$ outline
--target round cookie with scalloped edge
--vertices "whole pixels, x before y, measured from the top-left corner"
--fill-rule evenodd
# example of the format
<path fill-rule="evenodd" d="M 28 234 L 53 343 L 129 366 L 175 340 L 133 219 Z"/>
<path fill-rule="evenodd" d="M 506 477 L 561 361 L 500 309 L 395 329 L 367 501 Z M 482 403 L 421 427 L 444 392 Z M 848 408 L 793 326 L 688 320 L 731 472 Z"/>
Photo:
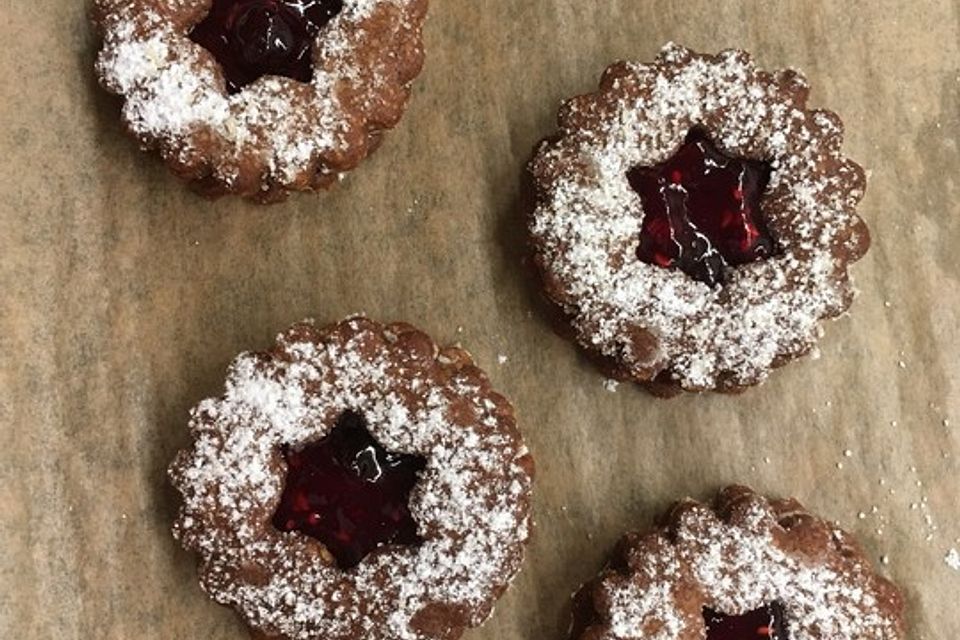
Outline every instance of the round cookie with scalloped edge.
<path fill-rule="evenodd" d="M 854 295 L 847 268 L 866 253 L 870 242 L 867 228 L 855 210 L 865 191 L 865 172 L 840 152 L 844 127 L 835 113 L 807 108 L 808 82 L 795 70 L 768 72 L 759 69 L 747 53 L 735 49 L 708 56 L 669 43 L 652 63 L 620 62 L 608 67 L 596 92 L 566 100 L 559 113 L 557 134 L 540 144 L 530 165 L 537 201 L 528 221 L 531 252 L 547 297 L 576 342 L 596 359 L 611 378 L 636 381 L 662 396 L 688 391 L 737 392 L 764 381 L 773 369 L 816 348 L 823 320 L 846 312 Z"/>
<path fill-rule="evenodd" d="M 124 100 L 121 113 L 125 127 L 145 149 L 157 149 L 172 172 L 208 196 L 236 194 L 261 202 L 281 201 L 291 191 L 318 190 L 332 185 L 378 147 L 384 132 L 398 123 L 424 59 L 421 32 L 428 0 L 95 0 L 92 16 L 103 38 L 95 66 L 101 85 Z"/>
<path fill-rule="evenodd" d="M 607 568 L 597 578 L 583 586 L 575 596 L 571 640 L 857 640 L 904 640 L 905 633 L 903 596 L 892 583 L 875 573 L 857 542 L 847 533 L 810 513 L 795 500 L 768 500 L 746 487 L 734 486 L 722 490 L 712 506 L 687 499 L 678 503 L 664 515 L 658 527 L 646 534 L 630 533 L 621 540 Z"/>
<path fill-rule="evenodd" d="M 239 354 L 230 367 L 224 394 L 198 403 L 191 415 L 192 444 L 177 455 L 169 474 L 184 499 L 173 531 L 184 547 L 198 554 L 201 587 L 217 602 L 232 607 L 260 637 L 287 640 L 455 640 L 467 628 L 482 624 L 519 570 L 529 533 L 533 462 L 517 428 L 513 409 L 461 347 L 439 348 L 426 334 L 402 322 L 385 325 L 357 316 L 327 327 L 301 322 L 282 333 L 269 351 Z"/>

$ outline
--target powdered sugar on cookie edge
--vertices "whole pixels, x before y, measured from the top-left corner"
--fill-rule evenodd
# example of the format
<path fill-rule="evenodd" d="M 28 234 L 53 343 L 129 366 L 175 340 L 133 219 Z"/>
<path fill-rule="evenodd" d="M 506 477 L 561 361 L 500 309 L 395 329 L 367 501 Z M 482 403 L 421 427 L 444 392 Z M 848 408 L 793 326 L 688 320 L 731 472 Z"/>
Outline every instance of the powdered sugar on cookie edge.
<path fill-rule="evenodd" d="M 264 189 L 273 184 L 294 188 L 297 181 L 309 180 L 309 173 L 327 170 L 319 159 L 326 153 L 346 149 L 357 128 L 365 125 L 348 116 L 340 97 L 348 92 L 372 104 L 376 93 L 394 81 L 376 66 L 359 68 L 359 49 L 369 45 L 362 35 L 365 22 L 381 7 L 389 5 L 403 11 L 416 0 L 345 0 L 343 10 L 319 33 L 313 79 L 308 85 L 277 76 L 265 76 L 234 95 L 226 95 L 215 60 L 188 38 L 185 29 L 165 18 L 166 11 L 177 13 L 203 6 L 201 0 L 179 0 L 171 7 L 156 8 L 157 0 L 138 0 L 110 13 L 102 26 L 105 40 L 95 65 L 104 86 L 125 99 L 121 117 L 130 129 L 147 147 L 159 146 L 166 158 L 179 165 L 194 168 L 199 164 L 196 155 L 201 144 L 212 156 L 199 161 L 211 170 L 215 179 L 229 187 L 255 164 L 263 174 Z M 418 33 L 419 25 L 403 23 L 396 28 Z M 394 62 L 385 58 L 377 63 L 387 66 Z M 382 56 L 396 56 L 396 52 L 383 51 Z"/>
<path fill-rule="evenodd" d="M 700 600 L 678 599 L 679 589 L 695 589 L 686 595 L 702 594 L 702 606 L 731 615 L 741 615 L 778 601 L 784 608 L 786 629 L 791 640 L 903 640 L 901 620 L 891 610 L 868 567 L 852 561 L 827 562 L 828 553 L 809 556 L 783 548 L 774 538 L 775 517 L 763 502 L 755 501 L 737 524 L 723 523 L 713 511 L 702 506 L 685 511 L 670 540 L 663 533 L 647 537 L 635 547 L 634 574 L 609 576 L 598 586 L 608 607 L 599 623 L 600 632 L 588 637 L 597 640 L 674 640 L 706 637 Z M 836 529 L 832 534 L 841 546 L 846 543 L 846 534 Z"/>
<path fill-rule="evenodd" d="M 831 114 L 805 110 L 802 102 L 780 84 L 786 76 L 765 74 L 743 52 L 729 51 L 714 57 L 700 56 L 670 43 L 654 64 L 625 63 L 628 71 L 607 90 L 567 102 L 559 137 L 543 144 L 531 166 L 542 195 L 530 226 L 540 265 L 563 289 L 560 302 L 585 346 L 620 361 L 645 380 L 666 369 L 682 387 L 692 390 L 714 389 L 722 382 L 743 386 L 763 381 L 779 360 L 809 351 L 820 336 L 819 320 L 842 312 L 852 295 L 844 263 L 838 262 L 837 254 L 864 239 L 853 237 L 861 224 L 854 208 L 863 195 L 858 168 L 838 154 L 842 131 Z M 775 170 L 767 194 L 776 194 L 776 207 L 764 200 L 770 224 L 785 250 L 781 256 L 733 269 L 724 287 L 715 290 L 678 272 L 643 263 L 636 256 L 642 222 L 642 204 L 625 177 L 632 167 L 657 165 L 672 154 L 692 127 L 703 123 L 726 151 L 744 157 L 769 161 Z M 636 328 L 648 331 L 657 341 L 652 355 L 632 343 Z M 805 90 L 804 80 L 791 71 L 791 82 Z"/>
<path fill-rule="evenodd" d="M 345 347 L 277 339 L 281 357 L 266 362 L 256 354 L 241 354 L 231 366 L 224 397 L 202 401 L 193 413 L 194 444 L 170 469 L 185 501 L 175 531 L 185 545 L 201 554 L 201 582 L 217 601 L 235 607 L 252 626 L 295 639 L 364 637 L 373 640 L 424 640 L 431 637 L 417 632 L 412 624 L 428 603 L 468 611 L 467 624 L 478 625 L 490 612 L 493 600 L 519 570 L 523 544 L 528 536 L 530 478 L 519 461 L 528 454 L 522 444 L 502 429 L 495 402 L 484 391 L 457 377 L 442 387 L 412 371 L 395 371 L 383 358 L 361 354 L 363 333 Z M 372 434 L 389 450 L 423 455 L 428 461 L 409 502 L 424 542 L 417 548 L 385 548 L 370 555 L 348 573 L 322 560 L 322 545 L 298 533 L 283 534 L 271 528 L 269 518 L 282 489 L 283 472 L 275 463 L 281 444 L 299 445 L 323 437 L 340 413 L 348 409 L 363 411 Z M 451 423 L 451 405 L 467 403 L 478 417 L 474 424 Z M 421 398 L 414 407 L 405 396 L 412 392 Z M 250 574 L 267 577 L 252 581 Z"/>

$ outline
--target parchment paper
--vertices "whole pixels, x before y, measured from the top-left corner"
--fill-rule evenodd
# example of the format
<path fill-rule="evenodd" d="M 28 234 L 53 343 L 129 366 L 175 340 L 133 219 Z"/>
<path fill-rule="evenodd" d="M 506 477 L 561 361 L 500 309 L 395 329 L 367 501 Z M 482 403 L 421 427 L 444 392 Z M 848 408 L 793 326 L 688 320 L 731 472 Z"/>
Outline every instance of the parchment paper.
<path fill-rule="evenodd" d="M 466 634 L 470 640 L 565 638 L 568 594 L 597 571 L 614 542 L 627 529 L 645 527 L 671 500 L 688 494 L 705 499 L 724 483 L 744 482 L 776 495 L 793 495 L 858 534 L 876 562 L 908 593 L 912 638 L 960 638 L 959 577 L 943 560 L 960 536 L 960 257 L 960 44 L 960 3 L 955 0 L 739 0 L 533 0 L 436 0 L 426 32 L 428 60 L 405 118 L 376 155 L 332 192 L 265 208 L 228 198 L 212 203 L 191 193 L 120 132 L 117 102 L 96 88 L 91 69 L 95 46 L 82 0 L 1 0 L 0 19 L 0 423 L 0 638 L 231 639 L 247 637 L 233 613 L 207 600 L 196 583 L 193 559 L 168 534 L 177 503 L 164 469 L 187 439 L 187 408 L 221 389 L 225 366 L 238 351 L 268 346 L 276 332 L 304 316 L 330 321 L 360 309 L 379 319 L 408 319 L 446 342 L 463 341 L 518 409 L 523 431 L 538 461 L 537 532 L 522 573 L 485 628 Z M 750 49 L 764 67 L 799 66 L 814 84 L 813 103 L 839 111 L 848 126 L 846 152 L 873 171 L 862 213 L 873 230 L 874 248 L 854 272 L 862 293 L 848 317 L 828 326 L 820 359 L 795 362 L 743 397 L 688 397 L 662 402 L 624 384 L 611 394 L 600 374 L 547 326 L 523 269 L 519 209 L 523 165 L 536 141 L 552 131 L 559 99 L 595 88 L 601 70 L 616 58 L 650 59 L 667 39 L 709 52 L 732 45 Z"/>

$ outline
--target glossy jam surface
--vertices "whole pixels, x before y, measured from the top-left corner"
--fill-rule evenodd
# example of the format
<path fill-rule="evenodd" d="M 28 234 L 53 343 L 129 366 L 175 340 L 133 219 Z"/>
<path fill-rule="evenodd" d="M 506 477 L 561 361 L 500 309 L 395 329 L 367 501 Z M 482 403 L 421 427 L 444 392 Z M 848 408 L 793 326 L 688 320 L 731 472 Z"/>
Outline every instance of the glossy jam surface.
<path fill-rule="evenodd" d="M 725 155 L 713 144 L 704 128 L 692 129 L 677 153 L 664 163 L 653 167 L 636 167 L 628 172 L 627 177 L 631 186 L 641 198 L 644 213 L 638 257 L 644 262 L 668 268 L 679 268 L 691 277 L 713 287 L 723 284 L 725 267 L 740 265 L 769 257 L 777 253 L 777 245 L 766 226 L 761 208 L 761 199 L 772 175 L 769 163 L 733 158 Z"/>
<path fill-rule="evenodd" d="M 774 603 L 756 610 L 739 616 L 729 616 L 717 613 L 709 609 L 704 609 L 704 618 L 707 629 L 707 640 L 788 640 L 782 605 Z"/>
<path fill-rule="evenodd" d="M 348 411 L 342 414 L 332 432 L 322 440 L 298 449 L 285 448 L 283 452 L 288 468 L 284 489 L 272 524 L 281 531 L 298 531 L 323 542 L 343 570 L 354 567 L 369 553 L 382 544 L 416 545 L 422 542 L 417 533 L 417 525 L 408 508 L 409 494 L 426 463 L 422 457 L 388 452 L 369 433 L 365 420 L 360 414 Z"/>
<path fill-rule="evenodd" d="M 342 10 L 344 0 L 214 0 L 210 13 L 191 30 L 190 38 L 211 52 L 222 67 L 229 94 L 237 93 L 245 86 L 265 75 L 278 75 L 309 83 L 313 74 L 312 52 L 314 41 L 321 28 Z"/>

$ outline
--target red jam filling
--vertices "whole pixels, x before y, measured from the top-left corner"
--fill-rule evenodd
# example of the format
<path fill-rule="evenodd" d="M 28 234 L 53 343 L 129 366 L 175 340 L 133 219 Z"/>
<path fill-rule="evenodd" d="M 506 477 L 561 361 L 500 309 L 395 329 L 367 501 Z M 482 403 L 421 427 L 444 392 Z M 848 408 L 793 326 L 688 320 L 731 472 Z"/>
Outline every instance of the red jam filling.
<path fill-rule="evenodd" d="M 354 567 L 370 552 L 383 544 L 416 545 L 422 541 L 417 532 L 417 525 L 409 510 L 407 498 L 426 462 L 419 456 L 387 452 L 369 433 L 365 419 L 358 413 L 347 411 L 341 415 L 331 433 L 323 439 L 300 449 L 283 448 L 288 470 L 282 495 L 272 523 L 280 531 L 298 531 L 322 542 L 344 570 Z"/>
<path fill-rule="evenodd" d="M 635 167 L 627 173 L 628 182 L 641 198 L 644 213 L 638 257 L 644 262 L 667 268 L 678 268 L 691 277 L 712 287 L 723 284 L 725 268 L 768 258 L 776 253 L 778 246 L 766 226 L 761 208 L 761 200 L 772 173 L 769 163 L 735 158 L 725 155 L 711 141 L 705 128 L 693 128 L 676 154 L 664 163 L 651 167 Z"/>
<path fill-rule="evenodd" d="M 191 39 L 211 52 L 222 67 L 229 93 L 234 94 L 263 75 L 278 75 L 309 83 L 313 74 L 312 57 L 313 43 L 321 29 L 342 10 L 343 0 L 215 0 L 207 17 L 193 28 L 189 35 Z"/>
<path fill-rule="evenodd" d="M 705 608 L 703 613 L 707 629 L 706 640 L 788 640 L 784 616 L 783 607 L 778 603 L 773 603 L 751 612 L 737 616 L 727 616 Z"/>

